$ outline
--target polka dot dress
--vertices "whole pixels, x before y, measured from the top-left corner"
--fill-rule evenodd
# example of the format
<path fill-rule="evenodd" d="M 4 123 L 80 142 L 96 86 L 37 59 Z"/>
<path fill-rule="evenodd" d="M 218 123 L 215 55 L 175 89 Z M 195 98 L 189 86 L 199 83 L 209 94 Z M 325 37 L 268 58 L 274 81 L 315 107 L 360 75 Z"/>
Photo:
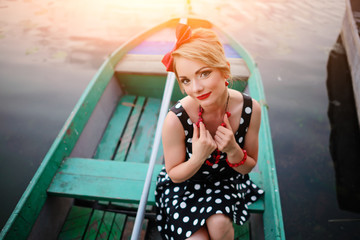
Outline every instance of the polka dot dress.
<path fill-rule="evenodd" d="M 192 177 L 184 182 L 180 183 L 173 183 L 166 172 L 165 168 L 162 169 L 157 179 L 157 184 L 155 193 L 158 229 L 164 239 L 185 239 L 189 237 L 201 227 L 205 225 L 206 219 L 215 214 L 224 214 L 230 217 L 235 224 L 242 225 L 249 219 L 248 205 L 256 201 L 264 192 L 252 182 L 247 174 L 243 175 L 237 172 L 226 164 L 226 153 L 221 153 L 220 162 L 211 166 L 204 163 L 197 173 Z M 192 122 L 179 101 L 170 110 L 177 115 L 183 126 L 185 134 L 186 155 L 186 159 L 190 159 L 192 152 L 192 139 L 193 131 Z M 245 137 L 250 122 L 252 110 L 252 99 L 244 93 L 244 104 L 239 127 L 235 135 L 236 140 L 241 147 L 244 147 Z M 213 153 L 208 159 L 210 162 L 214 162 Z"/>

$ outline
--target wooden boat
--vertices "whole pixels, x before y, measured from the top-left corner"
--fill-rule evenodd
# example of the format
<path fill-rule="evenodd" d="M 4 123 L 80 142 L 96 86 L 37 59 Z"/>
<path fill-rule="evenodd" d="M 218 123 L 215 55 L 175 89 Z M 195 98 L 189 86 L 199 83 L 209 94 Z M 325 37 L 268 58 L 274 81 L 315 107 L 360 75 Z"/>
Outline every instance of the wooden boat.
<path fill-rule="evenodd" d="M 142 238 L 156 239 L 156 229 L 154 225 L 154 193 L 156 176 L 163 165 L 161 143 L 158 152 L 154 143 L 161 141 L 158 133 L 161 129 L 162 113 L 167 112 L 167 106 L 183 96 L 177 85 L 168 84 L 175 78 L 167 74 L 161 63 L 162 56 L 173 46 L 175 39 L 175 27 L 180 19 L 172 19 L 140 34 L 120 47 L 102 65 L 79 100 L 16 207 L 1 233 L 0 239 L 68 239 L 93 238 L 124 239 L 130 237 L 136 214 L 135 227 L 139 221 Z M 189 18 L 188 23 L 192 28 L 201 27 L 212 28 L 217 31 L 224 45 L 234 78 L 233 88 L 243 91 L 246 85 L 252 97 L 258 100 L 262 107 L 262 119 L 260 131 L 258 167 L 250 175 L 255 183 L 265 190 L 265 197 L 248 207 L 252 213 L 250 224 L 236 228 L 236 239 L 265 239 L 285 239 L 278 186 L 267 110 L 260 73 L 255 62 L 242 46 L 219 28 L 208 21 L 194 18 Z M 146 213 L 139 213 L 145 207 Z M 144 195 L 146 201 L 140 201 Z M 146 187 L 147 181 L 150 190 Z M 148 197 L 146 191 L 150 193 Z"/>
<path fill-rule="evenodd" d="M 329 141 L 329 148 L 335 171 L 336 197 L 339 209 L 360 214 L 360 182 L 357 180 L 360 172 L 360 166 L 358 162 L 360 155 L 360 130 L 358 126 L 356 107 L 353 95 L 353 90 L 351 77 L 349 74 L 349 68 L 343 48 L 341 45 L 341 38 L 339 37 L 329 56 L 327 64 L 327 79 L 326 83 L 329 102 L 328 109 L 328 116 L 331 129 Z"/>
<path fill-rule="evenodd" d="M 354 1 L 346 0 L 346 8 L 341 34 L 342 41 L 346 51 L 347 58 L 350 68 L 351 72 L 354 95 L 356 106 L 359 125 L 360 127 L 360 40 L 359 36 L 360 22 L 360 2 Z"/>

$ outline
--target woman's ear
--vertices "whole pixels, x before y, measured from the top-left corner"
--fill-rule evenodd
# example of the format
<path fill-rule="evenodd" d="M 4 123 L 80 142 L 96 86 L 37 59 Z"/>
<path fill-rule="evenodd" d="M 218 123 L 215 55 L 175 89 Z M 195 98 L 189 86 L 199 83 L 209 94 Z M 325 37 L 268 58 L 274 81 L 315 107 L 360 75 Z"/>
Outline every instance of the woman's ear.
<path fill-rule="evenodd" d="M 225 77 L 224 75 L 225 79 L 229 79 L 230 77 L 230 75 L 225 75 Z M 226 62 L 229 67 L 230 70 L 230 62 L 228 61 Z"/>

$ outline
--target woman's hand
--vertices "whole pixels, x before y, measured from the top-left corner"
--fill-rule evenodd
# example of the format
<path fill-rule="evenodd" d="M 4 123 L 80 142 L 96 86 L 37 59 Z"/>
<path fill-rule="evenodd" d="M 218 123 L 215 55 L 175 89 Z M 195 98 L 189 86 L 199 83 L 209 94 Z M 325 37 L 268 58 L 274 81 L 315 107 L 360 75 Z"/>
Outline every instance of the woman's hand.
<path fill-rule="evenodd" d="M 219 126 L 215 134 L 214 139 L 218 149 L 222 152 L 226 152 L 228 154 L 232 151 L 234 151 L 239 147 L 235 139 L 234 134 L 227 116 L 225 113 L 223 121 L 225 124 L 225 126 Z"/>
<path fill-rule="evenodd" d="M 205 162 L 205 161 L 208 157 L 217 147 L 217 145 L 210 133 L 205 127 L 205 125 L 201 122 L 200 121 L 199 128 L 194 123 L 193 125 L 193 129 L 194 129 L 193 133 L 192 142 L 192 159 L 196 159 L 196 161 L 200 161 L 201 163 Z"/>

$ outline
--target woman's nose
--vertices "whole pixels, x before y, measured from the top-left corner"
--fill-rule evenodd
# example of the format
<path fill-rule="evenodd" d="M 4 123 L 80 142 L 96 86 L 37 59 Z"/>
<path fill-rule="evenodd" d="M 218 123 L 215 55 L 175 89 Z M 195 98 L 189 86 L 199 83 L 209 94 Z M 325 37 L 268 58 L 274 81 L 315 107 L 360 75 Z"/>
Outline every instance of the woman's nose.
<path fill-rule="evenodd" d="M 200 81 L 195 80 L 191 81 L 193 82 L 193 91 L 196 92 L 201 92 L 203 89 L 203 87 L 201 83 L 200 82 Z"/>

